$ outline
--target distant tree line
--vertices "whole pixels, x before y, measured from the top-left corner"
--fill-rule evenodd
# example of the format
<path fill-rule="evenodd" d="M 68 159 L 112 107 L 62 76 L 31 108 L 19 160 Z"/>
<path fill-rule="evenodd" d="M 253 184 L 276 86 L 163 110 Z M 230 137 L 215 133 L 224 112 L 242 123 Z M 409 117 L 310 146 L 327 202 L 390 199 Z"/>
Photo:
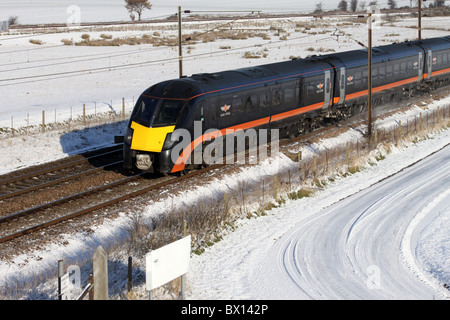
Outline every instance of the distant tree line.
<path fill-rule="evenodd" d="M 367 6 L 377 5 L 379 1 L 371 1 L 366 5 L 366 1 L 352 0 L 341 0 L 338 5 L 338 11 L 345 11 L 358 12 L 358 8 L 361 12 L 366 10 Z M 436 0 L 432 1 L 426 1 L 429 3 L 427 7 L 431 8 L 445 7 L 445 0 Z M 387 7 L 390 9 L 397 9 L 397 0 L 387 0 Z M 316 4 L 314 13 L 318 13 L 323 12 L 322 1 Z M 425 1 L 423 0 L 410 0 L 410 7 L 417 6 L 417 1 Z"/>

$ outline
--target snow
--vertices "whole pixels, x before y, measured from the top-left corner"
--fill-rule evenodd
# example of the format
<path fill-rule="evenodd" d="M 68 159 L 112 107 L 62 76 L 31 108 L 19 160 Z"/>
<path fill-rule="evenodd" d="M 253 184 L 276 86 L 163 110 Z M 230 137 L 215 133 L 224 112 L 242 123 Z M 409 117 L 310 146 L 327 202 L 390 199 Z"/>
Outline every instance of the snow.
<path fill-rule="evenodd" d="M 236 229 L 225 234 L 222 240 L 207 249 L 200 255 L 192 255 L 189 277 L 189 299 L 447 299 L 450 293 L 442 285 L 450 283 L 450 235 L 448 168 L 448 147 L 425 160 L 419 161 L 450 143 L 450 130 L 428 135 L 425 140 L 392 148 L 386 159 L 345 178 L 339 178 L 309 198 L 294 201 L 288 200 L 283 206 L 270 210 L 266 216 L 239 220 Z M 15 128 L 40 122 L 43 108 L 60 123 L 80 115 L 81 105 L 86 103 L 89 113 L 121 112 L 121 99 L 125 97 L 127 113 L 141 91 L 154 82 L 177 77 L 176 48 L 154 48 L 150 45 L 114 47 L 93 47 L 59 46 L 64 38 L 79 38 L 85 32 L 97 37 L 105 30 L 73 30 L 45 35 L 32 35 L 44 42 L 43 47 L 29 44 L 30 37 L 23 38 L 0 34 L 0 54 L 2 58 L 0 79 L 22 77 L 143 62 L 139 67 L 66 77 L 0 82 L 0 127 L 10 128 L 12 115 Z M 291 55 L 304 57 L 311 53 L 308 48 L 332 48 L 337 51 L 356 49 L 358 45 L 348 38 L 338 40 L 326 34 L 310 35 L 295 30 L 297 24 L 308 20 L 300 19 L 260 21 L 266 26 L 277 25 L 289 31 L 288 40 L 281 41 L 271 32 L 271 39 L 224 40 L 196 44 L 191 54 L 186 52 L 185 74 L 210 72 L 289 59 Z M 40 134 L 3 135 L 0 143 L 1 173 L 61 158 L 77 152 L 111 144 L 113 135 L 124 133 L 125 121 L 116 123 L 95 125 L 88 129 L 65 127 Z M 55 244 L 29 255 L 21 255 L 9 261 L 0 261 L 0 285 L 54 271 L 58 259 L 80 261 L 90 257 L 97 246 L 117 241 L 130 218 L 123 214 L 117 218 L 93 229 L 93 234 L 71 234 L 66 236 L 67 244 L 63 246 Z M 282 153 L 274 158 L 193 190 L 188 197 L 175 197 L 148 205 L 144 216 L 150 217 L 172 206 L 188 206 L 199 199 L 225 193 L 243 182 L 274 174 L 279 170 L 295 165 Z M 450 104 L 450 96 L 424 106 L 418 106 L 375 123 L 378 128 L 389 127 L 418 115 L 425 107 L 431 110 Z M 316 151 L 361 138 L 359 130 L 350 130 L 336 137 L 316 142 L 302 150 L 306 159 Z M 383 26 L 377 33 L 375 44 L 380 45 L 392 40 L 416 37 L 416 30 L 394 26 Z M 145 31 L 113 31 L 121 36 L 158 31 L 173 35 L 175 31 L 168 23 L 156 25 Z M 268 57 L 259 59 L 242 59 L 243 51 L 268 49 Z M 355 38 L 365 39 L 366 30 L 363 25 L 352 25 L 344 29 Z M 447 30 L 423 30 L 424 36 L 431 37 L 449 34 Z M 426 27 L 440 27 L 444 18 L 423 20 Z M 55 285 L 51 282 L 41 290 L 54 297 Z M 66 62 L 84 60 L 73 64 L 42 66 L 57 61 Z M 351 246 L 344 246 L 341 231 L 346 233 Z M 383 206 L 394 204 L 398 201 L 394 214 Z M 401 180 L 407 186 L 399 191 L 395 182 Z M 399 201 L 411 197 L 415 200 L 409 205 Z M 419 186 L 423 183 L 419 197 L 412 186 Z M 162 57 L 174 57 L 171 61 L 157 62 Z M 371 232 L 379 232 L 383 237 L 370 237 Z M 206 27 L 197 23 L 189 31 Z M 352 207 L 352 200 L 361 201 L 357 207 Z M 230 46 L 232 50 L 221 50 L 220 46 Z M 412 172 L 425 172 L 417 178 Z M 405 188 L 413 194 L 401 194 Z M 88 56 L 99 60 L 79 59 Z M 330 24 L 337 25 L 340 21 L 332 20 Z M 336 270 L 328 269 L 331 262 Z"/>
<path fill-rule="evenodd" d="M 40 0 L 34 1 L 32 6 L 29 1 L 23 0 L 14 1 L 14 4 L 6 0 L 0 0 L 0 21 L 5 20 L 12 16 L 17 16 L 20 24 L 43 23 L 66 23 L 69 19 L 73 19 L 74 10 L 68 10 L 70 6 L 75 5 L 79 7 L 79 17 L 82 22 L 113 21 L 130 21 L 128 12 L 124 7 L 124 0 L 102 0 L 88 1 L 58 0 L 48 1 Z M 182 10 L 203 11 L 251 11 L 258 10 L 267 13 L 287 13 L 285 12 L 311 13 L 315 8 L 317 2 L 314 0 L 306 0 L 301 2 L 290 0 L 285 0 L 274 3 L 267 1 L 246 0 L 246 1 L 231 0 L 221 3 L 219 8 L 214 2 L 202 0 L 155 0 L 151 1 L 152 7 L 151 11 L 144 11 L 141 19 L 148 19 L 165 18 L 176 13 L 178 6 L 182 6 Z M 323 10 L 336 9 L 340 0 L 329 0 L 323 3 Z"/>

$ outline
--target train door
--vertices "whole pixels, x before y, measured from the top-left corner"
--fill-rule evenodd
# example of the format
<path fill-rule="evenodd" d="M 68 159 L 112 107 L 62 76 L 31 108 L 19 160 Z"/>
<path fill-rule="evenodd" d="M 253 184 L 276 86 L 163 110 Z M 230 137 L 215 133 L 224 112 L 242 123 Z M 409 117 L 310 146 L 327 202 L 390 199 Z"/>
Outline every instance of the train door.
<path fill-rule="evenodd" d="M 432 69 L 433 61 L 433 54 L 432 50 L 428 50 L 427 53 L 427 79 L 430 79 L 432 74 L 433 68 Z"/>
<path fill-rule="evenodd" d="M 332 94 L 331 85 L 332 87 L 331 80 L 331 71 L 329 70 L 325 70 L 324 73 L 325 73 L 324 94 L 324 101 L 323 108 L 325 109 L 329 107 L 330 105 Z"/>
<path fill-rule="evenodd" d="M 424 65 L 423 56 L 423 52 L 419 52 L 418 69 L 418 82 L 420 82 L 423 78 L 423 69 Z"/>
<path fill-rule="evenodd" d="M 338 89 L 337 91 L 339 95 L 339 99 L 338 104 L 343 104 L 345 100 L 346 86 L 346 68 L 344 67 L 340 67 L 339 70 L 338 81 L 335 83 L 338 83 Z"/>

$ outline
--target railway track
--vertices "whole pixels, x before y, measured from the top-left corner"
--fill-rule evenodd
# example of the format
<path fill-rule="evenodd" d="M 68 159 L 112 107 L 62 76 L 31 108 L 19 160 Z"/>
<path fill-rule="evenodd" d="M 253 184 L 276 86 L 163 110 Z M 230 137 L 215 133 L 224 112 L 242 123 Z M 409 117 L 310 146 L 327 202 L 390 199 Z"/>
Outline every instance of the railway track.
<path fill-rule="evenodd" d="M 9 176 L 0 180 L 0 243 L 5 243 L 18 238 L 81 216 L 89 214 L 139 196 L 148 194 L 154 191 L 158 191 L 157 196 L 164 187 L 175 186 L 182 181 L 198 176 L 198 177 L 225 166 L 224 164 L 215 165 L 187 173 L 182 176 L 150 176 L 141 173 L 133 175 L 127 174 L 121 171 L 120 147 L 113 149 L 87 156 L 82 159 L 69 159 L 57 165 L 28 172 Z M 58 196 L 49 201 L 42 201 L 28 207 L 20 206 L 29 198 L 33 198 L 32 194 L 42 192 L 49 192 L 53 194 L 59 194 L 62 189 L 74 190 L 67 187 L 76 184 L 80 180 L 89 180 L 93 186 L 86 188 L 86 182 L 80 185 L 84 187 L 75 192 L 70 192 L 62 196 Z M 304 142 L 330 132 L 334 126 L 330 126 L 317 129 L 310 133 L 292 139 L 280 140 L 280 146 Z M 365 123 L 364 116 L 357 116 L 339 124 L 350 127 Z M 9 208 L 20 208 L 19 210 L 4 209 L 12 203 L 16 205 Z M 90 167 L 80 171 L 80 167 L 90 163 Z M 389 110 L 383 110 L 382 115 Z M 409 99 L 408 103 L 415 102 Z M 94 168 L 91 164 L 96 163 Z M 67 169 L 72 167 L 72 171 Z"/>
<path fill-rule="evenodd" d="M 80 159 L 67 158 L 64 163 L 52 165 L 43 169 L 39 169 L 29 172 L 8 177 L 0 180 L 0 201 L 6 199 L 10 198 L 41 189 L 64 183 L 74 179 L 82 177 L 84 175 L 92 174 L 106 169 L 120 166 L 123 162 L 120 157 L 121 148 L 108 148 L 108 150 Z"/>
<path fill-rule="evenodd" d="M 86 190 L 63 197 L 22 210 L 13 212 L 0 217 L 0 243 L 4 243 L 9 241 L 61 223 L 68 220 L 100 210 L 139 196 L 149 193 L 194 177 L 203 175 L 215 170 L 227 166 L 224 164 L 217 164 L 193 171 L 181 176 L 154 176 L 150 177 L 144 173 L 128 176 L 122 175 L 121 179 Z M 281 146 L 300 141 L 306 141 L 313 136 L 317 136 L 329 130 L 329 127 L 324 127 L 307 134 L 291 139 L 281 140 L 279 144 Z M 31 187 L 13 193 L 28 194 L 35 187 Z M 96 171 L 103 168 L 95 168 L 90 171 Z M 33 177 L 33 174 L 27 174 L 27 176 Z M 56 180 L 48 183 L 57 183 Z M 0 199 L 0 208 L 1 210 L 2 204 Z"/>
<path fill-rule="evenodd" d="M 5 216 L 0 218 L 0 244 L 11 240 L 66 221 L 124 201 L 129 199 L 164 187 L 218 168 L 225 165 L 215 165 L 195 171 L 182 176 L 174 177 L 169 176 L 152 179 L 147 179 L 143 173 L 130 176 L 96 188 L 56 200 L 56 201 Z"/>

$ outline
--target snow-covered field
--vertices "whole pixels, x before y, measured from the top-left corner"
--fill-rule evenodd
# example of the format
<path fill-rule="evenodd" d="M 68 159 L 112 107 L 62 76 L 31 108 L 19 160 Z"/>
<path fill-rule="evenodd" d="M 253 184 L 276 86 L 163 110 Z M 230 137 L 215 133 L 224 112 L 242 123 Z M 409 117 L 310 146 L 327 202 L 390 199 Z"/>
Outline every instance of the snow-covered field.
<path fill-rule="evenodd" d="M 73 19 L 74 11 L 69 9 L 71 6 L 76 5 L 79 9 L 79 17 L 82 22 L 113 21 L 129 21 L 130 19 L 128 12 L 124 7 L 124 0 L 79 0 L 75 1 L 71 0 L 36 0 L 32 2 L 24 0 L 17 0 L 13 2 L 6 0 L 0 0 L 0 21 L 5 20 L 12 16 L 17 16 L 21 24 L 48 23 L 66 23 L 68 20 Z M 237 0 L 230 0 L 219 3 L 213 1 L 197 0 L 151 0 L 152 7 L 151 11 L 144 11 L 141 19 L 146 19 L 165 18 L 177 12 L 177 6 L 182 6 L 182 10 L 192 10 L 192 12 L 205 11 L 252 11 L 257 10 L 267 13 L 284 13 L 288 12 L 303 13 L 311 13 L 315 8 L 317 1 L 313 0 L 305 0 L 300 2 L 293 0 L 283 0 L 278 2 L 250 0 L 243 1 Z M 324 10 L 336 9 L 340 0 L 329 0 L 321 2 Z"/>
<path fill-rule="evenodd" d="M 310 198 L 287 202 L 285 206 L 270 211 L 267 216 L 242 220 L 236 230 L 198 256 L 193 257 L 189 277 L 189 299 L 342 299 L 362 298 L 400 299 L 404 298 L 433 299 L 450 298 L 443 284 L 450 284 L 449 243 L 448 171 L 433 163 L 427 170 L 438 167 L 444 179 L 441 184 L 435 180 L 424 192 L 424 200 L 413 211 L 410 207 L 396 208 L 395 215 L 404 218 L 393 221 L 383 239 L 364 238 L 365 242 L 351 245 L 355 257 L 368 256 L 367 263 L 350 268 L 334 247 L 324 254 L 318 242 L 309 244 L 308 250 L 317 250 L 317 258 L 325 256 L 325 262 L 342 262 L 346 266 L 336 265 L 336 272 L 341 272 L 342 279 L 332 274 L 326 274 L 328 287 L 319 289 L 310 283 L 291 281 L 292 273 L 283 270 L 283 262 L 298 263 L 297 270 L 312 277 L 320 277 L 315 272 L 329 272 L 326 268 L 313 270 L 318 260 L 305 261 L 292 250 L 292 258 L 283 259 L 282 251 L 289 252 L 289 243 L 302 245 L 294 231 L 310 223 L 322 235 L 327 226 L 344 224 L 352 240 L 368 226 L 356 223 L 350 231 L 347 224 L 359 214 L 350 207 L 346 215 L 334 215 L 332 209 L 341 205 L 340 199 L 369 193 L 371 185 L 440 149 L 450 142 L 450 132 L 447 130 L 419 143 L 393 149 L 386 159 L 347 178 L 338 179 Z M 128 112 L 139 93 L 153 83 L 178 76 L 177 48 L 147 45 L 112 47 L 83 47 L 62 45 L 61 39 L 81 40 L 81 35 L 87 33 L 94 39 L 105 33 L 118 37 L 158 33 L 167 36 L 176 34 L 175 24 L 165 24 L 138 26 L 132 30 L 79 30 L 75 28 L 47 34 L 18 34 L 0 35 L 0 127 L 10 127 L 13 116 L 15 129 L 30 123 L 39 124 L 44 109 L 61 121 L 67 120 L 74 109 L 80 110 L 83 103 L 91 108 L 105 106 L 105 111 L 121 112 L 121 98 L 126 98 Z M 303 57 L 332 50 L 339 51 L 359 48 L 354 39 L 365 40 L 367 31 L 365 25 L 345 19 L 315 20 L 311 18 L 254 20 L 250 26 L 247 22 L 236 22 L 234 28 L 254 28 L 264 30 L 268 38 L 255 37 L 242 40 L 226 39 L 187 45 L 184 50 L 184 74 L 218 71 L 285 60 L 292 56 Z M 0 141 L 1 173 L 66 156 L 80 149 L 102 146 L 111 142 L 112 136 L 123 130 L 124 122 L 116 125 L 101 126 L 96 133 L 70 132 L 66 129 L 11 137 L 5 134 Z M 20 256 L 12 261 L 0 261 L 0 284 L 18 277 L 25 277 L 54 268 L 58 259 L 91 254 L 95 245 L 110 241 L 128 219 L 124 216 L 99 228 L 88 238 L 67 234 L 68 245 L 50 247 L 29 256 Z M 293 164 L 281 154 L 268 165 L 247 169 L 239 176 L 232 176 L 192 192 L 191 198 L 171 198 L 171 205 L 181 204 L 236 186 L 238 181 L 273 174 L 276 170 Z M 375 31 L 374 45 L 381 45 L 396 41 L 416 38 L 417 30 L 394 23 L 385 24 Z M 448 36 L 448 18 L 423 18 L 423 37 Z M 388 254 L 386 259 L 397 258 L 395 265 L 387 265 L 384 256 L 377 262 L 370 260 L 374 241 Z M 210 29 L 224 22 L 201 23 L 184 25 L 185 32 Z M 388 180 L 380 197 L 394 196 L 405 197 Z M 157 203 L 148 206 L 147 214 L 152 215 L 168 203 Z M 358 291 L 348 295 L 341 290 L 347 280 L 355 281 L 349 287 Z M 362 216 L 361 222 L 369 221 L 378 226 L 378 209 L 369 218 Z M 405 171 L 397 176 L 411 183 L 421 184 Z M 423 290 L 411 296 L 400 290 L 401 286 Z M 262 55 L 260 59 L 244 59 L 246 50 Z M 397 121 L 406 114 L 399 114 L 376 125 Z M 386 283 L 398 280 L 402 284 L 391 291 Z M 377 199 L 369 199 L 360 206 L 378 206 Z M 54 297 L 55 283 L 42 288 Z M 450 102 L 447 98 L 427 107 L 431 109 Z M 447 161 L 448 146 L 437 161 Z M 336 37 L 335 26 L 348 35 Z M 30 39 L 43 41 L 42 45 L 30 44 Z M 335 236 L 341 241 L 335 229 L 326 236 Z M 372 287 L 365 285 L 368 278 L 374 281 Z M 416 23 L 413 18 L 398 23 Z M 401 238 L 392 241 L 394 231 Z M 436 173 L 427 171 L 428 178 Z M 337 138 L 342 142 L 348 135 Z M 403 273 L 410 275 L 403 281 Z M 422 108 L 411 111 L 417 114 Z"/>

